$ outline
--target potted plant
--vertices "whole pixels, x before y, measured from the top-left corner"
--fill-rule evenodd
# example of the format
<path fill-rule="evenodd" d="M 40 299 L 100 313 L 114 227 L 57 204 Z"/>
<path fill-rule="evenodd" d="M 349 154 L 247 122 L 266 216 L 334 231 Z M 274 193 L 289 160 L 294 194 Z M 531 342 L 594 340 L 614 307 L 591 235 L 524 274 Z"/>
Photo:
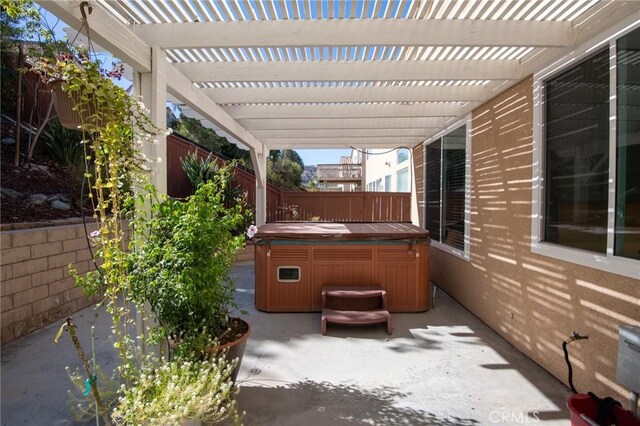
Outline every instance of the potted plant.
<path fill-rule="evenodd" d="M 234 253 L 242 244 L 243 238 L 230 237 L 228 230 L 244 220 L 245 209 L 242 203 L 225 210 L 215 181 L 204 186 L 191 198 L 185 202 L 160 198 L 147 182 L 156 159 L 145 157 L 140 150 L 144 144 L 153 143 L 157 135 L 166 131 L 155 126 L 143 105 L 111 80 L 122 75 L 122 64 L 116 64 L 110 72 L 86 52 L 71 47 L 51 60 L 43 56 L 36 60 L 33 68 L 54 91 L 60 118 L 67 126 L 81 130 L 86 183 L 96 229 L 88 235 L 97 269 L 83 276 L 72 271 L 77 283 L 89 294 L 100 298 L 112 318 L 112 332 L 119 358 L 115 380 L 122 385 L 116 411 L 109 410 L 100 396 L 96 365 L 91 365 L 78 340 L 72 318 L 68 318 L 57 336 L 67 329 L 77 350 L 86 374 L 85 395 L 93 395 L 96 405 L 95 414 L 101 416 L 105 424 L 122 421 L 128 424 L 166 424 L 165 419 L 207 420 L 235 416 L 234 389 L 229 370 L 235 364 L 224 357 L 209 358 L 201 342 L 221 341 L 238 329 L 228 315 L 233 306 L 234 286 L 228 275 Z M 147 342 L 143 336 L 135 336 L 134 310 L 145 314 L 142 306 L 148 302 L 161 327 L 145 329 L 154 337 L 168 330 L 180 343 L 171 360 L 145 357 L 138 344 Z M 17 3 L 14 13 L 17 17 L 28 15 L 32 1 L 25 0 Z M 192 398 L 200 411 L 184 411 Z M 139 404 L 156 408 L 144 411 Z M 160 262 L 147 270 L 153 259 Z M 80 4 L 84 16 L 87 2 Z M 13 4 L 2 0 L 3 6 Z M 142 196 L 134 195 L 133 188 Z"/>
<path fill-rule="evenodd" d="M 125 71 L 122 63 L 114 63 L 112 70 L 105 70 L 100 62 L 90 60 L 88 53 L 82 50 L 72 50 L 68 52 L 58 54 L 54 60 L 44 57 L 37 59 L 33 67 L 34 71 L 40 73 L 42 79 L 51 89 L 54 107 L 61 124 L 67 128 L 94 131 L 104 128 L 108 123 L 122 120 L 124 115 L 132 109 L 138 109 L 130 96 L 115 84 L 112 79 L 120 79 Z"/>
<path fill-rule="evenodd" d="M 237 408 L 233 383 L 229 378 L 236 363 L 228 363 L 224 358 L 197 360 L 178 358 L 168 362 L 150 356 L 140 372 L 140 379 L 132 386 L 123 390 L 117 406 L 113 411 L 112 417 L 116 425 L 171 425 L 194 426 L 204 423 L 216 423 L 230 417 L 236 425 L 242 423 Z"/>
<path fill-rule="evenodd" d="M 169 198 L 162 199 L 152 190 L 148 192 L 149 215 L 139 215 L 134 225 L 135 235 L 129 260 L 128 286 L 135 301 L 139 304 L 148 303 L 160 326 L 157 330 L 156 337 L 158 341 L 168 335 L 173 344 L 172 351 L 177 355 L 194 359 L 205 359 L 223 348 L 228 349 L 228 359 L 241 358 L 250 330 L 248 323 L 229 314 L 238 309 L 234 299 L 235 283 L 228 274 L 238 251 L 244 247 L 246 237 L 236 231 L 246 223 L 246 217 L 250 214 L 243 199 L 224 205 L 233 165 L 228 165 L 220 168 L 209 180 L 199 185 L 195 193 L 183 201 Z M 231 378 L 236 379 L 239 362 Z"/>
<path fill-rule="evenodd" d="M 99 297 L 113 319 L 112 331 L 119 357 L 115 380 L 122 384 L 117 412 L 112 412 L 101 399 L 94 366 L 90 365 L 75 335 L 72 320 L 64 325 L 71 334 L 87 375 L 86 384 L 96 402 L 96 410 L 107 425 L 122 420 L 126 423 L 164 424 L 164 417 L 203 420 L 234 415 L 232 396 L 233 383 L 227 370 L 228 361 L 224 358 L 212 359 L 197 354 L 198 343 L 210 337 L 204 330 L 228 331 L 228 308 L 232 306 L 233 286 L 227 275 L 232 251 L 239 247 L 239 241 L 227 237 L 224 230 L 244 214 L 241 204 L 231 211 L 204 209 L 206 202 L 218 200 L 213 182 L 188 202 L 160 199 L 147 181 L 155 160 L 142 155 L 141 146 L 153 142 L 157 135 L 166 131 L 155 126 L 144 107 L 110 79 L 121 75 L 121 65 L 108 72 L 84 52 L 62 53 L 54 60 L 40 59 L 34 67 L 49 84 L 70 102 L 68 110 L 77 115 L 66 124 L 82 130 L 86 180 L 97 229 L 89 235 L 98 269 L 83 276 L 72 271 L 77 282 L 87 294 Z M 172 360 L 143 358 L 134 331 L 135 305 L 141 313 L 145 303 L 151 303 L 162 327 L 145 330 L 153 337 L 168 329 L 176 337 L 181 333 L 186 336 Z M 199 395 L 191 394 L 196 401 L 201 397 L 200 411 L 184 411 L 184 403 L 162 404 L 163 398 L 176 401 L 177 395 L 190 393 L 192 385 L 203 391 Z M 218 263 L 199 262 L 194 258 L 206 252 L 197 250 L 195 238 L 202 238 Z M 195 280 L 200 275 L 218 290 L 205 290 L 200 296 L 188 292 L 196 289 Z M 143 265 L 157 255 L 170 266 L 163 270 L 157 268 L 146 272 Z M 213 211 L 216 215 L 216 236 L 203 238 L 211 228 L 199 227 L 195 220 L 207 224 Z M 190 387 L 160 392 L 159 383 L 165 383 L 168 374 L 174 386 Z M 201 312 L 204 306 L 215 320 L 199 320 L 189 315 Z M 174 252 L 167 246 L 164 254 L 158 253 L 159 244 L 174 244 L 181 248 Z M 136 205 L 133 189 L 137 188 L 143 200 L 151 205 Z M 155 408 L 152 415 L 139 409 L 136 401 Z M 177 304 L 170 309 L 174 285 Z M 201 305 L 188 304 L 187 300 L 201 300 Z M 169 221 L 163 224 L 154 219 L 159 217 Z M 189 308 L 188 313 L 180 314 L 182 308 Z M 180 222 L 183 213 L 189 220 Z M 146 207 L 154 216 L 145 215 Z M 171 283 L 169 277 L 179 278 Z M 192 323 L 183 322 L 189 317 Z"/>

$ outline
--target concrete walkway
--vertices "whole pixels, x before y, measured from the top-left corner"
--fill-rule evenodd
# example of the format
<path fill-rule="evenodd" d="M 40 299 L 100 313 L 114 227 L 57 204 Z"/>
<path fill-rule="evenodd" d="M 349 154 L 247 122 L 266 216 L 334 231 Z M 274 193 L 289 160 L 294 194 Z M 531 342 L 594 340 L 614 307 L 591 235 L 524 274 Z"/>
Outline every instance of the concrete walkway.
<path fill-rule="evenodd" d="M 238 285 L 238 301 L 249 313 L 248 320 L 253 327 L 238 380 L 241 386 L 239 401 L 241 409 L 246 411 L 245 425 L 324 425 L 357 424 L 382 425 L 462 425 L 519 424 L 568 425 L 569 416 L 565 403 L 569 393 L 561 383 L 519 352 L 443 292 L 438 292 L 436 309 L 420 314 L 393 314 L 394 334 L 387 337 L 384 326 L 348 327 L 329 324 L 327 337 L 320 334 L 320 314 L 269 314 L 256 311 L 253 305 L 254 262 L 241 262 L 234 266 L 233 273 Z M 67 407 L 67 390 L 71 387 L 63 367 L 80 365 L 68 336 L 55 346 L 53 338 L 59 328 L 57 324 L 24 337 L 2 348 L 2 425 L 77 425 Z M 108 317 L 102 313 L 97 320 L 99 362 L 107 369 L 113 368 L 115 360 L 108 336 Z M 88 342 L 89 323 L 94 317 L 93 310 L 87 309 L 75 315 L 84 342 Z"/>

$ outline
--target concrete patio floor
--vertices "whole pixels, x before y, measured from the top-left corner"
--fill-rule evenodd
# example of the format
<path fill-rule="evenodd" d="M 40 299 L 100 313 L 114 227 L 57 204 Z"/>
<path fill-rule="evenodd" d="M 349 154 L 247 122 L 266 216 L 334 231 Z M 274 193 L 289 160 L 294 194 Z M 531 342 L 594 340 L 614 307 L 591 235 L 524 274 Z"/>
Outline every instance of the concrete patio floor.
<path fill-rule="evenodd" d="M 272 314 L 256 311 L 253 304 L 254 263 L 238 262 L 232 270 L 238 286 L 238 301 L 249 313 L 248 320 L 253 327 L 238 379 L 240 385 L 239 406 L 246 411 L 245 425 L 325 425 L 352 424 L 388 425 L 463 425 L 518 424 L 568 425 L 569 414 L 564 403 L 570 394 L 565 386 L 510 345 L 478 319 L 443 292 L 438 292 L 436 308 L 421 314 L 393 314 L 394 334 L 388 337 L 384 326 L 350 327 L 329 324 L 327 336 L 320 335 L 320 313 Z M 2 370 L 1 415 L 2 425 L 77 425 L 67 407 L 67 389 L 71 388 L 64 366 L 78 366 L 79 362 L 68 336 L 56 345 L 52 341 L 61 323 L 57 323 L 2 347 Z M 116 362 L 108 336 L 109 320 L 103 313 L 96 319 L 98 360 L 106 370 L 112 369 Z M 82 341 L 89 345 L 89 324 L 94 318 L 94 311 L 90 308 L 75 314 Z"/>

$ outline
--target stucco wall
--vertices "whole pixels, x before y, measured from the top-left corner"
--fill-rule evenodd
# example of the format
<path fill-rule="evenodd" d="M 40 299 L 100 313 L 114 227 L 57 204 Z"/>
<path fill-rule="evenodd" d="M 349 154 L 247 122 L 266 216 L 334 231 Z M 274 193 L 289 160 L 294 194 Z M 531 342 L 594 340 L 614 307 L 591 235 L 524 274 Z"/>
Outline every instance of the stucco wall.
<path fill-rule="evenodd" d="M 560 343 L 574 330 L 589 336 L 589 340 L 572 343 L 570 347 L 574 369 L 574 382 L 579 392 L 591 390 L 602 396 L 610 395 L 627 402 L 628 392 L 616 383 L 615 374 L 619 324 L 640 324 L 640 281 L 530 253 L 532 183 L 532 78 L 527 78 L 475 110 L 472 115 L 471 238 L 470 261 L 466 261 L 435 248 L 431 249 L 431 266 L 432 280 L 514 345 L 566 384 L 567 372 Z"/>
<path fill-rule="evenodd" d="M 1 341 L 5 343 L 34 330 L 63 318 L 87 306 L 91 303 L 83 294 L 82 288 L 76 286 L 73 277 L 69 276 L 68 264 L 74 264 L 79 273 L 84 273 L 94 268 L 87 245 L 84 226 L 80 224 L 1 231 L 1 245 L 2 249 L 0 261 L 2 274 L 1 293 Z M 93 229 L 90 225 L 89 233 Z"/>

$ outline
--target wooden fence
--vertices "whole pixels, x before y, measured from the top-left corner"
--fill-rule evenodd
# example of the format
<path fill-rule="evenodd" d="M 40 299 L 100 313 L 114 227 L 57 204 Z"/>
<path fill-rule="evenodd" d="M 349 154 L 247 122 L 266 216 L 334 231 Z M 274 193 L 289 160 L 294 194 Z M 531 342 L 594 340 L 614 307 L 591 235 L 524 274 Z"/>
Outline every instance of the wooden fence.
<path fill-rule="evenodd" d="M 276 205 L 276 209 L 267 211 L 267 222 L 291 221 L 303 221 L 316 220 L 326 222 L 411 222 L 410 214 L 411 210 L 409 193 L 353 192 L 283 192 Z"/>
<path fill-rule="evenodd" d="M 344 192 L 322 192 L 288 191 L 272 183 L 267 183 L 267 222 L 273 222 L 295 220 L 299 221 L 316 220 L 332 222 L 410 222 L 410 193 Z M 167 191 L 170 196 L 184 198 L 193 192 L 192 185 L 181 167 L 181 160 L 190 152 L 196 152 L 201 158 L 205 158 L 210 154 L 210 150 L 179 135 L 171 134 L 167 138 L 167 166 L 168 174 Z M 235 169 L 234 184 L 246 190 L 248 202 L 254 209 L 256 189 L 255 176 L 251 169 L 239 166 Z M 217 156 L 213 158 L 220 164 L 225 164 L 228 160 Z"/>

